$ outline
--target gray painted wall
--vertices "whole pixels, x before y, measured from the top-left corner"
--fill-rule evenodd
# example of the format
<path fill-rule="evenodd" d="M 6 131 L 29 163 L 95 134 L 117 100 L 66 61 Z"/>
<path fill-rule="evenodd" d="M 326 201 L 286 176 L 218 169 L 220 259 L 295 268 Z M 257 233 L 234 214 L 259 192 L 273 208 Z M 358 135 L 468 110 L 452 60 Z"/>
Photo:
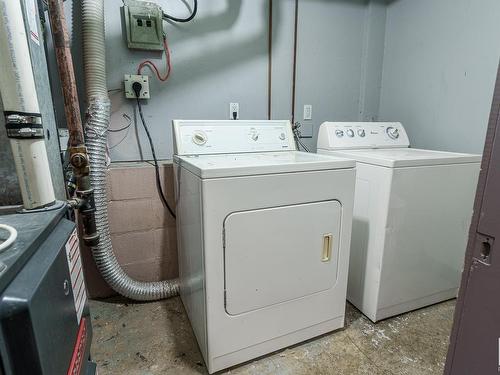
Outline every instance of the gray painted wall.
<path fill-rule="evenodd" d="M 361 0 L 345 1 L 309 1 L 305 0 L 299 2 L 298 37 L 297 54 L 296 111 L 295 120 L 301 122 L 305 133 L 313 137 L 304 141 L 308 147 L 315 150 L 317 131 L 322 122 L 328 120 L 353 120 L 357 119 L 360 94 L 360 80 L 362 68 L 364 22 L 366 7 L 366 2 Z M 311 104 L 313 108 L 313 116 L 311 121 L 303 119 L 303 104 Z"/>
<path fill-rule="evenodd" d="M 144 103 L 144 113 L 154 139 L 159 158 L 169 159 L 172 153 L 171 120 L 176 118 L 211 119 L 229 118 L 229 102 L 240 102 L 240 119 L 266 119 L 268 106 L 268 72 L 269 2 L 265 0 L 211 0 L 199 2 L 199 13 L 194 22 L 185 25 L 164 24 L 172 55 L 173 72 L 168 82 L 160 84 L 146 68 L 143 73 L 150 75 L 152 99 Z M 317 129 L 322 122 L 328 120 L 357 120 L 361 113 L 371 120 L 377 115 L 382 57 L 382 50 L 376 46 L 382 44 L 385 24 L 385 5 L 382 0 L 299 0 L 299 9 L 296 120 L 302 120 L 303 104 L 313 104 L 313 121 L 303 121 L 307 134 L 313 134 L 313 138 L 304 140 L 311 149 L 315 149 Z M 272 119 L 291 119 L 291 107 L 294 15 L 295 9 L 294 0 L 277 0 L 273 2 L 272 57 Z M 152 58 L 164 70 L 163 54 L 127 50 L 124 42 L 120 14 L 121 0 L 106 1 L 106 30 L 108 81 L 108 89 L 122 88 L 123 74 L 135 73 L 139 61 Z M 151 159 L 149 147 L 133 101 L 124 99 L 121 91 L 110 92 L 113 105 L 111 128 L 121 128 L 129 123 L 124 114 L 132 118 L 132 127 L 127 131 L 109 134 L 112 161 L 123 161 Z M 159 4 L 171 13 L 183 14 L 187 11 L 182 1 L 157 0 Z M 78 27 L 78 14 L 79 0 L 66 1 L 68 18 Z M 81 76 L 80 39 L 73 34 L 73 46 L 77 76 Z"/>
<path fill-rule="evenodd" d="M 386 0 L 372 0 L 369 4 L 365 16 L 362 65 L 360 88 L 359 113 L 358 119 L 361 121 L 377 121 L 380 104 L 380 93 L 382 81 L 382 77 L 384 54 L 384 49 L 386 25 Z"/>
<path fill-rule="evenodd" d="M 383 54 L 383 50 L 379 47 L 383 44 L 385 25 L 385 2 L 357 0 L 345 1 L 317 1 L 304 0 L 299 2 L 299 15 L 297 59 L 296 108 L 296 121 L 300 121 L 307 134 L 311 134 L 312 138 L 303 140 L 309 148 L 315 151 L 319 126 L 325 121 L 356 121 L 362 119 L 375 120 L 378 110 Z M 313 104 L 313 120 L 303 120 L 303 108 L 304 104 Z"/>
<path fill-rule="evenodd" d="M 271 101 L 272 105 L 271 118 L 278 120 L 291 118 L 292 98 L 293 60 L 294 32 L 295 0 L 273 0 L 272 19 L 272 32 L 273 36 L 272 41 L 272 84 Z"/>
<path fill-rule="evenodd" d="M 313 137 L 303 140 L 311 149 L 315 149 L 317 131 L 322 121 L 389 120 L 401 121 L 407 127 L 413 146 L 458 151 L 478 152 L 482 149 L 500 47 L 496 40 L 500 33 L 500 3 L 495 0 L 474 1 L 470 0 L 299 0 L 296 100 L 296 121 L 302 122 L 305 133 Z M 151 77 L 152 99 L 143 106 L 160 158 L 170 158 L 172 153 L 171 118 L 228 118 L 228 102 L 240 102 L 240 119 L 267 119 L 268 31 L 269 2 L 265 0 L 200 0 L 199 14 L 195 21 L 187 25 L 165 24 L 172 54 L 173 72 L 170 80 L 163 84 Z M 274 0 L 273 5 L 272 54 L 272 119 L 291 118 L 294 9 L 294 0 Z M 128 50 L 125 46 L 121 29 L 120 0 L 107 0 L 106 5 L 106 30 L 108 77 L 108 88 L 121 88 L 124 74 L 134 72 L 138 63 L 146 58 L 155 60 L 163 68 L 163 55 Z M 150 159 L 151 155 L 133 103 L 124 99 L 122 92 L 112 92 L 111 96 L 113 104 L 112 129 L 127 125 L 124 113 L 132 118 L 132 127 L 126 132 L 111 134 L 109 139 L 112 161 Z M 186 14 L 185 4 L 181 1 L 157 0 L 170 13 Z M 75 27 L 79 27 L 79 0 L 67 0 L 67 12 Z M 81 71 L 81 41 L 77 33 L 73 37 L 77 76 Z M 313 121 L 303 120 L 303 104 L 313 104 Z"/>
<path fill-rule="evenodd" d="M 143 73 L 150 75 L 150 90 L 152 97 L 142 108 L 154 139 L 159 158 L 171 158 L 172 152 L 171 120 L 176 118 L 205 119 L 229 119 L 229 102 L 240 102 L 240 119 L 267 119 L 268 35 L 268 2 L 264 0 L 251 1 L 233 0 L 199 1 L 199 14 L 193 22 L 185 25 L 165 23 L 164 27 L 170 45 L 173 69 L 171 77 L 166 83 L 159 83 L 146 68 Z M 109 89 L 122 87 L 123 74 L 134 74 L 140 61 L 147 58 L 156 61 L 163 72 L 165 63 L 160 54 L 128 50 L 125 46 L 122 34 L 120 11 L 121 0 L 106 1 L 106 29 L 108 84 Z M 123 99 L 123 93 L 117 92 L 111 95 L 113 105 L 111 127 L 116 129 L 127 123 L 123 118 L 124 113 L 133 118 L 133 127 L 127 132 L 111 134 L 109 140 L 113 161 L 150 159 L 151 155 L 142 126 L 137 121 L 135 102 Z M 182 1 L 169 1 L 159 0 L 159 4 L 171 14 L 186 14 L 186 8 Z"/>
<path fill-rule="evenodd" d="M 500 54 L 500 2 L 496 0 L 418 0 L 398 0 L 388 5 L 384 62 L 380 112 L 380 120 L 401 121 L 406 126 L 413 147 L 482 153 L 496 73 Z"/>

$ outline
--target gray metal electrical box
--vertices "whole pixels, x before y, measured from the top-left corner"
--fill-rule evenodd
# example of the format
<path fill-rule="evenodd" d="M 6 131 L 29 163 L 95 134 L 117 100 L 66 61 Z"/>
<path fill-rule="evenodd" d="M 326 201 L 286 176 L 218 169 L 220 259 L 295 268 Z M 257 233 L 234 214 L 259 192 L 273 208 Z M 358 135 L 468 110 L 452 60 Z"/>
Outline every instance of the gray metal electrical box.
<path fill-rule="evenodd" d="M 122 10 L 124 21 L 125 31 L 128 49 L 153 50 L 163 50 L 163 40 L 162 9 L 156 4 L 151 2 L 132 0 L 125 0 Z"/>

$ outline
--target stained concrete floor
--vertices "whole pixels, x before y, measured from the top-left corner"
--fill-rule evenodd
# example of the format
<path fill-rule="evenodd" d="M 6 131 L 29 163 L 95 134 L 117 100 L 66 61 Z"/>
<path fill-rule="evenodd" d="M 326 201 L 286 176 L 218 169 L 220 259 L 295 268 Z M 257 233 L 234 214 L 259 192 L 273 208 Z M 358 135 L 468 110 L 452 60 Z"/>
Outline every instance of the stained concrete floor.
<path fill-rule="evenodd" d="M 442 374 L 445 360 L 455 301 L 449 301 L 374 324 L 348 304 L 346 315 L 346 328 L 320 337 L 229 370 L 222 373 L 238 375 L 249 374 L 256 375 L 279 374 L 294 375 L 313 374 L 317 375 L 326 374 L 345 375 L 364 374 L 375 375 L 406 374 L 411 375 Z M 98 364 L 100 375 L 206 374 L 207 372 L 179 297 L 165 301 L 141 304 L 126 303 L 118 300 L 91 301 L 92 320 L 94 328 L 93 355 Z"/>

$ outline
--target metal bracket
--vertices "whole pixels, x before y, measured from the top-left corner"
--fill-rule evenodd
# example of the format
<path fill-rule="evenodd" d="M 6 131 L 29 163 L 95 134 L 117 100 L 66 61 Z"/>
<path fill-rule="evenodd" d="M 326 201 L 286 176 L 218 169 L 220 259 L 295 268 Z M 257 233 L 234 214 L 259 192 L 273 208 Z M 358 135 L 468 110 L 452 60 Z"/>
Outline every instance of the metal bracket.
<path fill-rule="evenodd" d="M 5 120 L 5 124 L 7 136 L 10 138 L 24 139 L 29 138 L 44 138 L 44 132 L 42 122 L 41 114 L 9 111 L 4 111 Z"/>

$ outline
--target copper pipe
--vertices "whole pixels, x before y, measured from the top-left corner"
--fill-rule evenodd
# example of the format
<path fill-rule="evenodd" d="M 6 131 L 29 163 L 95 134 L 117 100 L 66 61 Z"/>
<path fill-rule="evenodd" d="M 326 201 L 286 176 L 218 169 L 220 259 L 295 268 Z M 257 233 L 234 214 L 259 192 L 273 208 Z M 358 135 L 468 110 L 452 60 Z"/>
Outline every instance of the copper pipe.
<path fill-rule="evenodd" d="M 77 91 L 72 58 L 70 47 L 70 43 L 64 11 L 63 0 L 48 0 L 49 17 L 59 74 L 61 82 L 63 97 L 64 99 L 67 127 L 69 131 L 69 145 L 74 147 L 84 145 L 84 136 L 82 122 L 80 115 L 80 109 Z"/>
<path fill-rule="evenodd" d="M 70 47 L 70 43 L 64 11 L 63 0 L 48 0 L 49 17 L 59 74 L 62 88 L 67 126 L 69 133 L 69 160 L 76 178 L 76 194 L 77 202 L 76 207 L 79 212 L 83 228 L 83 241 L 89 246 L 97 246 L 99 239 L 99 234 L 96 227 L 95 216 L 94 189 L 93 191 L 90 180 L 90 165 L 85 142 L 74 70 Z"/>

